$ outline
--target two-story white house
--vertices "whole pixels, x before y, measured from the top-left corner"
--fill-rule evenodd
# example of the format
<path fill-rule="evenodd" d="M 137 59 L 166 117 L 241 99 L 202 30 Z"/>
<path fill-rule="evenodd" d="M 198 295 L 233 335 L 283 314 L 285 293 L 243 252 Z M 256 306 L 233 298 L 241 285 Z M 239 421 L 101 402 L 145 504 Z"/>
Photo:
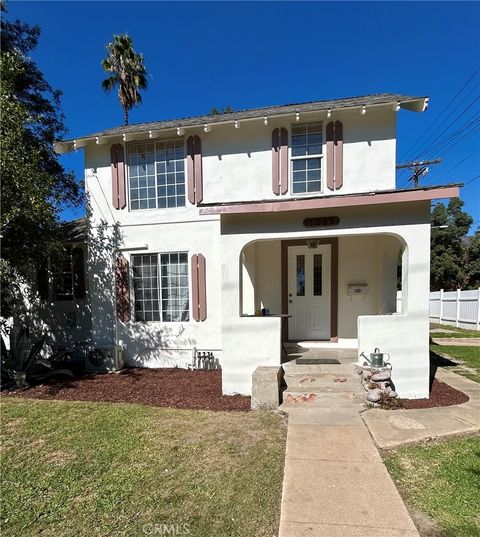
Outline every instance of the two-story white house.
<path fill-rule="evenodd" d="M 91 315 L 91 339 L 95 345 L 123 345 L 126 363 L 134 366 L 153 367 L 184 366 L 191 361 L 192 350 L 213 352 L 221 364 L 224 392 L 251 393 L 251 374 L 257 366 L 280 365 L 283 341 L 355 349 L 368 354 L 378 347 L 390 354 L 397 391 L 401 397 L 429 397 L 429 321 L 430 201 L 459 195 L 459 185 L 401 190 L 395 188 L 396 144 L 396 117 L 401 109 L 424 112 L 428 98 L 381 94 L 351 98 L 268 107 L 214 116 L 203 116 L 117 127 L 92 135 L 56 143 L 59 153 L 85 148 L 85 184 L 90 202 L 88 258 L 88 287 Z M 396 312 L 397 267 L 401 257 L 402 311 Z"/>

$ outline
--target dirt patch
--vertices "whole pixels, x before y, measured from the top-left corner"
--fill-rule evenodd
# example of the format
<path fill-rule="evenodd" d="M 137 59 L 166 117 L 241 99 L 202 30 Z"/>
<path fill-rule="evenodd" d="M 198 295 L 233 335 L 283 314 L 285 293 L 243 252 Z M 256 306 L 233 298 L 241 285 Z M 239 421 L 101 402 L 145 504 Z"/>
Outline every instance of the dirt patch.
<path fill-rule="evenodd" d="M 470 398 L 464 393 L 455 389 L 447 384 L 436 379 L 434 379 L 432 385 L 429 399 L 398 399 L 399 405 L 401 408 L 408 409 L 418 409 L 439 407 L 457 405 L 467 402 Z"/>
<path fill-rule="evenodd" d="M 250 411 L 250 397 L 241 395 L 222 395 L 221 371 L 191 371 L 174 368 L 165 369 L 125 369 L 118 373 L 90 375 L 73 380 L 55 380 L 43 385 L 20 390 L 6 392 L 5 395 L 56 400 L 87 401 L 146 404 L 155 406 L 185 409 L 195 409 L 221 411 Z"/>

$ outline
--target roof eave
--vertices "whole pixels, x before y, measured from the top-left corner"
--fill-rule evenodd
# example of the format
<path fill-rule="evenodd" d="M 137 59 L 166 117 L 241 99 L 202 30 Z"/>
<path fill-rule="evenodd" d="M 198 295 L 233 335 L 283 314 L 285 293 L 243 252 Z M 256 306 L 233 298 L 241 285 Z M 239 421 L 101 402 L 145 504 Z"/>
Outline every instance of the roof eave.
<path fill-rule="evenodd" d="M 125 133 L 120 132 L 111 134 L 89 136 L 55 142 L 55 151 L 59 154 L 69 153 L 92 144 L 102 145 L 106 143 L 125 142 L 137 139 L 144 139 L 146 133 L 150 139 L 156 138 L 161 133 L 169 131 L 183 135 L 186 129 L 211 128 L 216 126 L 240 123 L 251 121 L 263 121 L 266 125 L 270 118 L 274 119 L 284 117 L 295 117 L 299 112 L 291 111 L 287 112 L 270 112 L 265 115 L 260 114 L 258 109 L 252 116 L 240 119 L 234 118 L 228 118 L 229 113 L 224 116 L 217 116 L 192 123 L 191 119 L 178 120 L 174 126 L 153 128 L 149 126 L 139 127 L 138 131 Z M 327 109 L 319 105 L 318 109 L 300 112 L 302 116 L 321 113 L 325 113 L 328 119 L 333 113 L 343 110 L 353 110 L 358 109 L 363 112 L 372 108 L 392 108 L 395 112 L 404 109 L 420 113 L 427 109 L 429 98 L 426 96 L 413 99 L 398 100 L 393 98 L 387 102 L 364 105 L 360 104 L 334 107 Z"/>

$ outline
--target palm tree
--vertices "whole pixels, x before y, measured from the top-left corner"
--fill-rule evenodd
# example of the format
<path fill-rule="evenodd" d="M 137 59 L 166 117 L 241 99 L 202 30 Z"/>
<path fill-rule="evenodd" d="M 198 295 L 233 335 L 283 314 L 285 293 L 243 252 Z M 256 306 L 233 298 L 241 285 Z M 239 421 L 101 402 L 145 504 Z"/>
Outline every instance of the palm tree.
<path fill-rule="evenodd" d="M 134 106 L 140 104 L 142 100 L 139 90 L 147 88 L 147 72 L 143 62 L 144 60 L 143 55 L 135 52 L 133 48 L 133 40 L 127 35 L 114 35 L 113 42 L 106 46 L 108 53 L 107 57 L 102 62 L 102 68 L 111 75 L 102 82 L 102 86 L 105 91 L 110 91 L 118 86 L 118 95 L 124 114 L 124 119 L 125 125 L 128 125 L 128 112 Z"/>

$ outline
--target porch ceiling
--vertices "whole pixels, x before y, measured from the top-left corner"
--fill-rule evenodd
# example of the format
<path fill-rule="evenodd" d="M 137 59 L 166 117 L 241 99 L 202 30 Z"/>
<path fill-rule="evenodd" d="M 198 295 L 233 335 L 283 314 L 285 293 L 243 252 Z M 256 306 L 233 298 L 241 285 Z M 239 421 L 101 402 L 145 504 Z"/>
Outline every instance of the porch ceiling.
<path fill-rule="evenodd" d="M 313 209 L 334 208 L 383 204 L 409 202 L 458 197 L 462 183 L 446 185 L 413 189 L 378 191 L 358 194 L 336 195 L 317 197 L 311 197 L 291 198 L 279 200 L 263 200 L 259 202 L 250 202 L 246 201 L 240 202 L 203 204 L 199 204 L 200 214 L 204 215 L 219 214 L 238 214 L 295 211 L 306 209 Z"/>

